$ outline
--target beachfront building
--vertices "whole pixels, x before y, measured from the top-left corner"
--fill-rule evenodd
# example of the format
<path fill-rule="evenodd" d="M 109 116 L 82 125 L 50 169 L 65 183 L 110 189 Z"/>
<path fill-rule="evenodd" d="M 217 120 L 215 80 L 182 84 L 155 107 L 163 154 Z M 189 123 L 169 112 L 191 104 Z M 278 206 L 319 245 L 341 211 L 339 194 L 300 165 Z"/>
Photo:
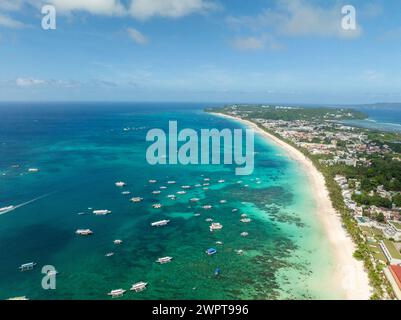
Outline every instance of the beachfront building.
<path fill-rule="evenodd" d="M 399 251 L 397 250 L 392 242 L 388 240 L 384 240 L 380 242 L 380 248 L 382 249 L 383 253 L 388 261 L 389 265 L 401 265 L 401 255 Z"/>

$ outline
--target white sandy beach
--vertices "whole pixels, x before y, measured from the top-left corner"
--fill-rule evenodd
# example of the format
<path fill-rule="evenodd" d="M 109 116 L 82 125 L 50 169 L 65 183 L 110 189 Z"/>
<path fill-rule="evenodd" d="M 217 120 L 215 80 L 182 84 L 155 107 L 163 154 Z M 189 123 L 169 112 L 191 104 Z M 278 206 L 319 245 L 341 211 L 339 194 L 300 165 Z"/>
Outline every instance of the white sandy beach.
<path fill-rule="evenodd" d="M 332 205 L 323 175 L 316 168 L 310 159 L 297 149 L 265 131 L 252 122 L 231 116 L 214 113 L 213 114 L 241 122 L 249 127 L 253 128 L 255 132 L 260 134 L 281 147 L 287 153 L 289 157 L 298 162 L 304 169 L 309 179 L 311 188 L 316 196 L 317 216 L 321 223 L 332 247 L 336 265 L 333 277 L 336 283 L 340 285 L 344 291 L 347 299 L 356 300 L 367 300 L 371 295 L 372 290 L 370 286 L 367 274 L 362 263 L 353 257 L 353 253 L 355 250 L 355 245 L 352 240 L 343 227 L 340 215 L 335 210 Z"/>

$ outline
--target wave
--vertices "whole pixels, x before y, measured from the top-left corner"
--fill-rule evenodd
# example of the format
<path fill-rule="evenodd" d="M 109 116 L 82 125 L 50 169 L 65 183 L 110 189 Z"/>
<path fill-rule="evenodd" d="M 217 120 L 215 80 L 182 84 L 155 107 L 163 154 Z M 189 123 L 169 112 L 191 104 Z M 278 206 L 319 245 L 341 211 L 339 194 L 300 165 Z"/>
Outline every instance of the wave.
<path fill-rule="evenodd" d="M 33 199 L 28 201 L 15 206 L 12 206 L 14 207 L 10 209 L 0 213 L 0 215 L 3 215 L 10 212 L 27 205 L 41 199 L 46 197 L 56 192 L 52 192 L 47 194 L 46 194 Z"/>

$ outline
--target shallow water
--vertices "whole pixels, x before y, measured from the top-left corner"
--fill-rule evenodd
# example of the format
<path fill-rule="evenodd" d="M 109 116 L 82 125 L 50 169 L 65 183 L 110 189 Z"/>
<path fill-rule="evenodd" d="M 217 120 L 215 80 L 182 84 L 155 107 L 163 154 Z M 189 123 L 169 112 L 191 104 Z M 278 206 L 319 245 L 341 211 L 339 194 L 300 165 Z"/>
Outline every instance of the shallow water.
<path fill-rule="evenodd" d="M 144 281 L 149 283 L 148 289 L 140 293 L 128 292 L 123 299 L 303 299 L 344 298 L 344 293 L 329 279 L 334 267 L 329 245 L 315 216 L 313 196 L 307 186 L 306 177 L 297 164 L 285 157 L 279 148 L 257 137 L 255 148 L 255 172 L 247 177 L 234 176 L 235 165 L 149 166 L 144 154 L 149 145 L 144 138 L 150 128 L 168 128 L 168 120 L 177 120 L 179 129 L 186 128 L 240 128 L 241 124 L 204 113 L 201 104 L 75 104 L 20 105 L 0 105 L 0 207 L 20 204 L 45 194 L 49 195 L 0 217 L 0 299 L 24 295 L 31 299 L 109 299 L 106 293 L 113 289 L 128 288 L 135 282 Z M 56 290 L 42 290 L 42 265 L 54 265 L 59 272 Z M 210 217 L 223 225 L 223 230 L 211 233 L 205 219 Z M 182 185 L 192 185 L 191 189 L 174 201 L 165 197 L 180 190 Z M 28 272 L 19 272 L 18 266 L 29 261 L 37 261 L 38 267 Z M 90 237 L 78 237 L 74 233 L 77 228 L 91 228 L 95 234 Z M 151 228 L 150 222 L 170 218 L 170 224 L 162 228 Z M 94 216 L 88 208 L 112 210 L 108 216 Z M 207 177 L 211 179 L 209 190 L 193 187 Z M 160 265 L 154 261 L 161 256 L 173 256 L 172 263 Z M 238 221 L 244 212 L 253 220 L 246 225 Z M 145 201 L 135 204 L 128 201 L 132 196 L 141 196 Z M 207 257 L 205 250 L 211 247 L 217 248 L 217 254 Z M 113 184 L 121 180 L 127 182 L 127 187 L 120 189 Z M 161 186 L 168 186 L 158 196 L 151 193 Z M 162 209 L 152 209 L 152 203 L 162 203 Z M 40 168 L 38 173 L 28 173 L 27 168 Z M 112 243 L 116 238 L 124 241 L 119 247 Z M 214 269 L 221 268 L 220 276 L 214 277 Z M 189 202 L 194 196 L 201 199 L 198 203 Z M 148 179 L 158 179 L 157 184 L 149 184 Z M 176 185 L 168 185 L 167 180 L 177 180 Z M 207 203 L 214 206 L 209 210 L 202 209 Z M 242 231 L 248 231 L 249 237 L 240 237 Z M 131 195 L 121 195 L 122 190 L 129 190 Z M 107 252 L 115 252 L 113 257 L 104 257 Z M 244 255 L 237 255 L 238 248 L 244 250 Z"/>

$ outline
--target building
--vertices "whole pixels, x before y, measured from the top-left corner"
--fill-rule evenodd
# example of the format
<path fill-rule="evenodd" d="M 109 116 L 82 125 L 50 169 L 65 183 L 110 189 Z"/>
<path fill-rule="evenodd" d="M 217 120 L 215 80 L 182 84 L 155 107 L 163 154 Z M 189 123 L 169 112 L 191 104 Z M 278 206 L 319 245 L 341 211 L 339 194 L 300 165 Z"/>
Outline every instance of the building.
<path fill-rule="evenodd" d="M 397 265 L 390 265 L 390 269 L 392 276 L 393 274 L 394 279 L 398 286 L 401 291 L 401 266 Z"/>
<path fill-rule="evenodd" d="M 380 246 L 384 254 L 390 265 L 401 265 L 401 254 L 397 250 L 391 241 L 387 240 L 384 240 L 380 242 Z"/>

